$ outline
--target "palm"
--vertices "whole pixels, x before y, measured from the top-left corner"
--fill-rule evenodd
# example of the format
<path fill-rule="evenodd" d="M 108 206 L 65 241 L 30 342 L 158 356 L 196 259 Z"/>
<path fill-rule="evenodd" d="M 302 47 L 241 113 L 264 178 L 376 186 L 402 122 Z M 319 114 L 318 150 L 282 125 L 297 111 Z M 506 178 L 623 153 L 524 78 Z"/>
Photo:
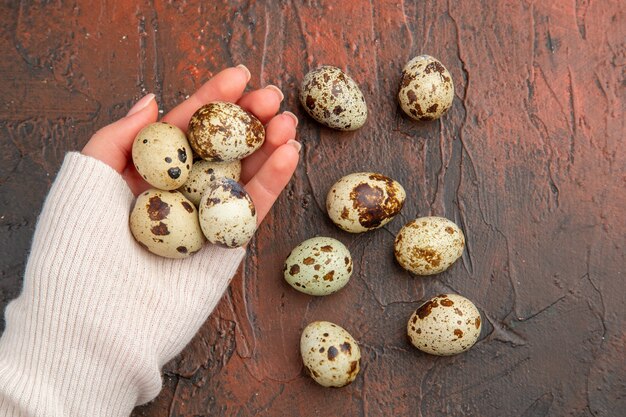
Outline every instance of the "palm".
<path fill-rule="evenodd" d="M 276 116 L 283 95 L 275 88 L 266 88 L 243 94 L 250 74 L 240 68 L 228 68 L 218 74 L 206 83 L 194 94 L 163 117 L 162 121 L 169 122 L 185 130 L 189 120 L 197 108 L 209 102 L 218 100 L 234 102 L 252 113 L 266 125 L 266 140 L 263 146 L 256 152 L 242 161 L 242 181 L 253 200 L 257 209 L 259 222 L 263 219 L 293 174 L 299 158 L 298 153 L 299 146 L 289 141 L 295 138 L 297 121 L 292 115 L 284 113 Z M 131 158 L 131 148 L 134 137 L 144 126 L 157 120 L 158 108 L 153 99 L 147 105 L 124 118 L 99 130 L 84 147 L 83 153 L 103 161 L 121 174 L 134 194 L 138 194 L 149 187 L 134 168 Z"/>

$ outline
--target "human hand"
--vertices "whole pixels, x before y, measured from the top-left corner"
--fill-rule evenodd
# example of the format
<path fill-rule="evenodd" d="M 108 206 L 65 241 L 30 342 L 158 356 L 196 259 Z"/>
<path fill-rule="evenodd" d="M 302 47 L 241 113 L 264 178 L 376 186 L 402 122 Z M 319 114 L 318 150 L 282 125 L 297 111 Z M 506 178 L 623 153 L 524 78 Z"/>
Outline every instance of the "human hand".
<path fill-rule="evenodd" d="M 158 119 L 158 106 L 150 93 L 133 106 L 127 116 L 99 130 L 84 147 L 82 154 L 68 153 L 47 197 L 38 222 L 25 274 L 22 294 L 7 307 L 5 332 L 0 342 L 0 415 L 17 415 L 17 410 L 25 410 L 24 415 L 52 415 L 62 410 L 63 415 L 128 416 L 134 406 L 152 400 L 161 389 L 160 368 L 188 343 L 219 301 L 245 254 L 243 249 L 228 249 L 206 244 L 197 255 L 186 259 L 169 259 L 156 256 L 142 249 L 134 240 L 128 226 L 129 210 L 133 197 L 149 187 L 137 173 L 131 160 L 132 144 L 137 132 Z M 251 75 L 244 66 L 223 70 L 162 119 L 185 130 L 191 115 L 205 103 L 218 100 L 235 102 L 266 124 L 266 141 L 260 149 L 242 162 L 242 180 L 255 204 L 260 222 L 290 179 L 298 162 L 300 145 L 294 141 L 297 119 L 289 113 L 276 114 L 283 97 L 278 88 L 270 87 L 242 94 Z"/>
<path fill-rule="evenodd" d="M 260 224 L 293 174 L 299 159 L 300 144 L 295 141 L 297 118 L 291 113 L 287 112 L 276 115 L 283 97 L 282 93 L 274 86 L 268 87 L 243 94 L 250 77 L 248 69 L 243 66 L 224 69 L 208 81 L 197 91 L 163 117 L 162 121 L 173 124 L 185 131 L 192 115 L 200 106 L 213 101 L 227 101 L 235 103 L 256 116 L 266 127 L 266 141 L 259 150 L 242 161 L 242 172 L 241 179 L 255 204 Z M 102 161 L 120 173 L 126 181 L 132 192 L 136 195 L 150 187 L 137 172 L 132 162 L 131 151 L 134 138 L 143 127 L 156 121 L 158 117 L 158 106 L 152 93 L 141 99 L 132 107 L 127 116 L 98 130 L 84 147 L 82 153 Z"/>

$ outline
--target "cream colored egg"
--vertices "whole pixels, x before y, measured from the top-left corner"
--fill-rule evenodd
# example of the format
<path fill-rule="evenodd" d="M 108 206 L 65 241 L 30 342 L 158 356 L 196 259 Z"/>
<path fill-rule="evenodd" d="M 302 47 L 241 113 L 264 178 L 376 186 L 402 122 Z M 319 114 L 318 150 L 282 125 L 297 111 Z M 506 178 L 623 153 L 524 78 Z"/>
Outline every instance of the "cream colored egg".
<path fill-rule="evenodd" d="M 204 192 L 210 183 L 218 178 L 224 177 L 233 179 L 239 182 L 241 171 L 241 162 L 237 160 L 230 162 L 213 162 L 200 160 L 193 163 L 188 179 L 185 184 L 178 190 L 197 206 L 198 206 Z"/>
<path fill-rule="evenodd" d="M 418 218 L 406 224 L 399 232 L 395 240 L 394 251 L 396 259 L 403 268 L 417 275 L 431 275 L 441 273 L 447 269 L 462 255 L 465 244 L 464 234 L 456 224 L 445 218 L 433 216 Z"/>
<path fill-rule="evenodd" d="M 256 151 L 265 141 L 265 130 L 261 122 L 253 115 L 234 103 L 217 101 L 204 105 L 193 114 L 188 125 L 188 132 L 189 142 L 195 153 L 205 160 L 219 162 L 227 162 L 242 159 Z"/>
<path fill-rule="evenodd" d="M 155 122 L 142 129 L 135 138 L 132 148 L 132 157 L 135 167 L 144 180 L 154 187 L 163 190 L 172 190 L 180 187 L 187 179 L 192 165 L 192 151 L 183 131 L 173 125 L 163 122 Z"/>
<path fill-rule="evenodd" d="M 392 220 L 402 209 L 406 195 L 404 188 L 397 182 L 381 174 L 368 172 L 354 173 L 343 177 L 332 186 L 327 195 L 326 206 L 329 217 L 339 228 L 352 233 L 359 233 L 375 229 L 383 226 Z"/>
<path fill-rule="evenodd" d="M 202 230 L 207 239 L 212 243 L 231 248 L 243 246 L 251 239 L 255 232 L 257 225 L 257 217 L 256 210 L 250 196 L 240 184 L 231 178 L 219 178 L 210 183 L 201 200 L 199 208 L 199 217 Z"/>
<path fill-rule="evenodd" d="M 451 107 L 454 97 L 454 85 L 449 71 L 436 59 L 428 55 L 420 55 L 410 60 L 403 69 L 401 83 L 398 95 L 398 99 L 401 107 L 406 114 L 413 119 L 424 121 L 438 119 Z"/>
<path fill-rule="evenodd" d="M 358 129 L 365 123 L 368 113 L 367 106 L 363 95 L 355 81 L 340 69 L 332 66 L 323 66 L 309 72 L 303 79 L 299 97 L 302 105 L 310 116 L 319 122 L 331 128 L 344 131 L 350 131 Z"/>
<path fill-rule="evenodd" d="M 319 384 L 326 387 L 342 387 L 352 382 L 356 377 L 360 369 L 360 362 L 361 354 L 358 344 L 346 330 L 335 324 L 325 321 L 315 321 L 306 326 L 301 336 L 300 347 L 301 354 L 306 372 Z"/>
<path fill-rule="evenodd" d="M 151 252 L 162 257 L 173 258 L 185 258 L 200 250 L 205 240 L 198 221 L 198 213 L 193 204 L 177 191 L 165 191 L 154 189 L 149 189 L 138 196 L 130 215 L 130 229 L 137 242 Z"/>
<path fill-rule="evenodd" d="M 352 273 L 353 264 L 349 250 L 338 240 L 327 237 L 314 237 L 301 243 L 293 249 L 285 261 L 284 270 L 284 278 L 294 289 L 307 294 L 317 296 L 322 296 L 334 293 L 344 287 L 348 282 Z"/>
<path fill-rule="evenodd" d="M 434 297 L 419 307 L 410 318 L 407 325 L 407 333 L 412 344 L 417 348 L 427 353 L 442 356 L 454 355 L 465 351 L 472 347 L 479 338 L 481 330 L 481 316 L 475 305 L 467 298 L 454 294 L 444 294 Z"/>

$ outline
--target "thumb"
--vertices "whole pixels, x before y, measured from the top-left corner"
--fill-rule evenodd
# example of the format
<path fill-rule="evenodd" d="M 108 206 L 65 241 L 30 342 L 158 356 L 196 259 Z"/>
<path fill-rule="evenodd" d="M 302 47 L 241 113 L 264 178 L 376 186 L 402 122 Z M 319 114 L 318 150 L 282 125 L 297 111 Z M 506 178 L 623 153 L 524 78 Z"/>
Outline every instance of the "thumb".
<path fill-rule="evenodd" d="M 96 132 L 82 150 L 83 154 L 97 159 L 107 164 L 120 173 L 122 173 L 126 167 L 130 158 L 133 140 L 141 129 L 147 125 L 156 121 L 158 117 L 158 108 L 154 94 L 148 94 L 138 101 L 130 110 L 127 116 L 117 121 L 102 128 Z"/>

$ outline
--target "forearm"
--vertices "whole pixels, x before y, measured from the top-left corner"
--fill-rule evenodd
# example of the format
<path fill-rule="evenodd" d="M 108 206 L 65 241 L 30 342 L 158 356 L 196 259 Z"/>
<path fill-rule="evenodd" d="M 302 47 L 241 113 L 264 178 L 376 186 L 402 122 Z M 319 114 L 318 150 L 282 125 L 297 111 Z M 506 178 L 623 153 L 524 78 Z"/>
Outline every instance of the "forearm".
<path fill-rule="evenodd" d="M 23 293 L 6 308 L 6 331 L 0 340 L 0 416 L 127 416 L 134 406 L 155 398 L 161 387 L 160 368 L 186 345 L 217 303 L 235 272 L 244 254 L 244 250 L 230 250 L 207 246 L 189 259 L 177 260 L 158 258 L 139 247 L 133 239 L 128 228 L 128 215 L 133 197 L 122 178 L 109 167 L 94 159 L 77 154 L 69 154 L 47 199 L 38 224 L 26 270 Z M 177 305 L 174 311 L 164 307 Z"/>

